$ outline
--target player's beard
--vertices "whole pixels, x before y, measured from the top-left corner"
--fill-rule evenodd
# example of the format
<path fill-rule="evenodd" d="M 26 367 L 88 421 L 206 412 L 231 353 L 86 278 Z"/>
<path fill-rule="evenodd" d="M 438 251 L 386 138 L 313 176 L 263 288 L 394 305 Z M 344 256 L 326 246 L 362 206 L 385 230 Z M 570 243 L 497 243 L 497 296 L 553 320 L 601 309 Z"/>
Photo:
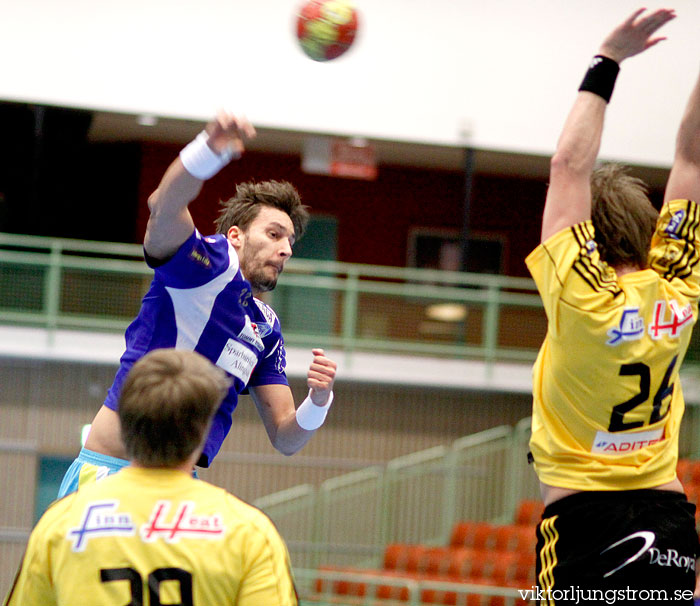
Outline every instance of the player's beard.
<path fill-rule="evenodd" d="M 242 268 L 245 277 L 251 285 L 254 292 L 259 293 L 272 291 L 275 288 L 279 274 L 278 272 L 273 272 L 271 267 L 268 264 L 256 267 L 248 268 Z"/>
<path fill-rule="evenodd" d="M 265 276 L 259 275 L 261 276 L 251 276 L 249 280 L 254 292 L 267 292 L 272 290 L 276 287 L 277 279 L 275 278 L 270 278 Z"/>
<path fill-rule="evenodd" d="M 268 292 L 274 289 L 277 283 L 278 278 L 282 271 L 284 266 L 284 259 L 280 259 L 276 262 L 264 246 L 257 245 L 249 240 L 239 252 L 239 258 L 240 268 L 244 276 L 251 286 L 254 293 L 261 293 Z"/>

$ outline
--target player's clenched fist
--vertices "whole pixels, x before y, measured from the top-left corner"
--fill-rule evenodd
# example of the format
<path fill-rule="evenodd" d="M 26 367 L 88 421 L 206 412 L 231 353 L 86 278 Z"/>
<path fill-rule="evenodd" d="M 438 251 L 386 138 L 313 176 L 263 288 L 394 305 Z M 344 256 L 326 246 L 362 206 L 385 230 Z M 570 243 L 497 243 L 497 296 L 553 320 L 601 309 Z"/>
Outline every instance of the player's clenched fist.
<path fill-rule="evenodd" d="M 336 375 L 337 365 L 334 361 L 327 357 L 323 349 L 317 348 L 311 350 L 314 356 L 307 375 L 307 385 L 311 389 L 310 396 L 313 403 L 319 406 L 325 405 L 332 390 Z"/>

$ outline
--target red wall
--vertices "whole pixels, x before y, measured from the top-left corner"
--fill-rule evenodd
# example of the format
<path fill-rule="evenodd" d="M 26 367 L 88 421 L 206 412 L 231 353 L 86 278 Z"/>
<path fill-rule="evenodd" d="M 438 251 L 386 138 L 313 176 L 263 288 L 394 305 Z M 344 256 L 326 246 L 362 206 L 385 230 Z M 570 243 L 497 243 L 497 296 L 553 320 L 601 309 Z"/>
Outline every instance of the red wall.
<path fill-rule="evenodd" d="M 305 174 L 301 169 L 300 157 L 248 152 L 239 162 L 234 162 L 206 184 L 199 198 L 190 207 L 197 226 L 204 233 L 211 233 L 218 208 L 218 200 L 232 196 L 237 182 L 253 179 L 261 181 L 269 179 L 288 180 L 294 184 L 313 213 L 334 215 L 338 222 L 338 261 L 397 266 L 406 266 L 408 235 L 412 227 L 446 228 L 462 230 L 464 177 L 461 173 L 380 165 L 377 181 L 363 181 Z M 477 175 L 474 179 L 469 227 L 475 232 L 499 235 L 506 241 L 504 272 L 509 275 L 527 275 L 523 259 L 539 241 L 539 228 L 546 190 L 544 181 Z M 167 167 L 180 150 L 179 146 L 152 143 L 143 146 L 137 228 L 138 237 L 142 239 L 148 215 L 146 200 Z"/>

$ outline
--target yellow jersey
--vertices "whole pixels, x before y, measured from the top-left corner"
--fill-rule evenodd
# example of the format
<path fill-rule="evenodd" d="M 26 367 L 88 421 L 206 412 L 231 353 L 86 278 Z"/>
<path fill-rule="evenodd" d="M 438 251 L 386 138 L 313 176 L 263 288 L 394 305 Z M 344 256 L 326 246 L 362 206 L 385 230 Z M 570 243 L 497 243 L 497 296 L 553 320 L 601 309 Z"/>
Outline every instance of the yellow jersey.
<path fill-rule="evenodd" d="M 533 413 L 530 446 L 539 479 L 548 485 L 578 490 L 622 490 L 651 488 L 674 480 L 676 471 L 679 429 L 684 410 L 684 399 L 678 376 L 698 314 L 698 298 L 700 294 L 700 242 L 698 205 L 688 200 L 675 200 L 663 206 L 651 244 L 648 269 L 621 275 L 601 260 L 594 241 L 594 231 L 591 220 L 569 227 L 551 236 L 527 257 L 526 263 L 538 287 L 548 320 L 547 334 L 533 369 Z"/>
<path fill-rule="evenodd" d="M 94 605 L 122 606 L 126 604 L 222 606 L 294 606 L 298 603 L 286 547 L 271 521 L 260 511 L 223 490 L 180 471 L 127 467 L 118 473 L 81 489 L 51 505 L 32 531 L 24 559 L 14 585 L 5 602 L 6 606 Z"/>

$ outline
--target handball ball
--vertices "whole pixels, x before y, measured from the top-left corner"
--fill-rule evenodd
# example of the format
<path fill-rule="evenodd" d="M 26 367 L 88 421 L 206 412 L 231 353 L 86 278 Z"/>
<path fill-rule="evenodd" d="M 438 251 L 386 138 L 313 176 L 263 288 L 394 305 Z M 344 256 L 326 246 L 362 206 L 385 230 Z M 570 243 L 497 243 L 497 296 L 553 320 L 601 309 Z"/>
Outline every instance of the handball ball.
<path fill-rule="evenodd" d="M 352 44 L 355 37 L 358 25 L 357 12 L 352 2 L 348 0 L 308 0 L 300 9 L 297 21 L 297 36 L 303 50 L 311 59 L 322 62 L 334 59 L 345 53 Z"/>

